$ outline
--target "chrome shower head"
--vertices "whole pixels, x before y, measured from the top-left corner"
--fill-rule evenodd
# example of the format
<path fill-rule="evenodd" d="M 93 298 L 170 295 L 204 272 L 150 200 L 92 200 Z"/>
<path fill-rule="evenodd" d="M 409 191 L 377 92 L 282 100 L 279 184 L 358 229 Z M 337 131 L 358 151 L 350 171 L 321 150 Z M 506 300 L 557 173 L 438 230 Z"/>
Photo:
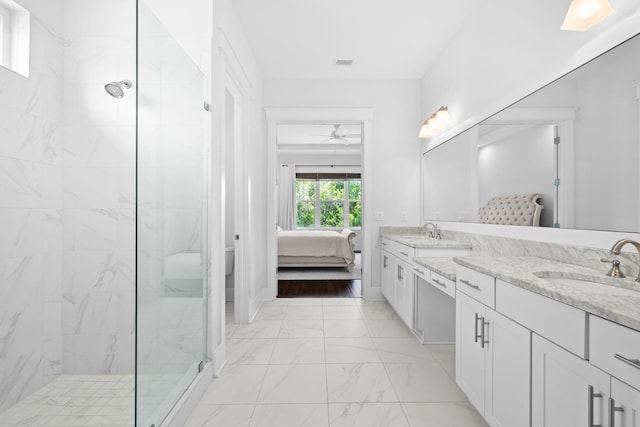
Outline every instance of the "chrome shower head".
<path fill-rule="evenodd" d="M 124 89 L 130 89 L 132 86 L 132 82 L 129 80 L 124 80 L 119 82 L 112 82 L 105 85 L 104 87 L 107 93 L 115 98 L 119 99 L 124 97 Z"/>

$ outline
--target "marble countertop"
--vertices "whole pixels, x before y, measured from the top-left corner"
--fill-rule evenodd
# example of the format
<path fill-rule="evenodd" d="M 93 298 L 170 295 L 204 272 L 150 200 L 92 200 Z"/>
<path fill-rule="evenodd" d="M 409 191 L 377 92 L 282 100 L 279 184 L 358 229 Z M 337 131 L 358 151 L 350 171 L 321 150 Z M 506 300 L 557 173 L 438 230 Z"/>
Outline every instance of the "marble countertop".
<path fill-rule="evenodd" d="M 453 260 L 453 257 L 418 257 L 413 259 L 414 262 L 453 281 L 457 280 L 456 279 L 456 271 L 455 273 L 456 264 Z"/>
<path fill-rule="evenodd" d="M 455 263 L 492 276 L 528 290 L 631 328 L 640 330 L 640 283 L 636 282 L 631 278 L 620 279 L 616 278 L 611 278 L 605 275 L 606 265 L 602 264 L 602 269 L 598 270 L 536 257 L 486 257 L 482 256 L 472 257 L 453 257 Z M 555 282 L 551 279 L 537 277 L 533 272 L 550 272 L 556 275 L 570 277 L 574 276 L 606 284 L 615 284 L 623 288 L 637 291 L 639 295 L 617 295 L 603 292 L 601 287 L 586 281 L 578 287 L 565 285 Z"/>
<path fill-rule="evenodd" d="M 425 235 L 409 234 L 411 235 L 391 234 L 381 234 L 381 236 L 393 241 L 415 248 L 451 249 L 471 249 L 471 245 L 467 243 L 450 240 L 432 238 Z"/>

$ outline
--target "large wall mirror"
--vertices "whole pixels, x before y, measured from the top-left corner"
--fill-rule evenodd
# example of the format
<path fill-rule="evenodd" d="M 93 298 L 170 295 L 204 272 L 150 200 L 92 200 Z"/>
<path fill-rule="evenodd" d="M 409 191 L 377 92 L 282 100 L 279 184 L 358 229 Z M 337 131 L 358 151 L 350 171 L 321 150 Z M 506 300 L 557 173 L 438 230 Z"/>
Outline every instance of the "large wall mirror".
<path fill-rule="evenodd" d="M 540 193 L 543 208 L 539 226 L 596 230 L 637 232 L 640 228 L 640 34 L 578 68 L 475 126 L 423 154 L 423 220 L 428 221 L 448 221 L 479 222 L 478 210 L 493 196 Z"/>

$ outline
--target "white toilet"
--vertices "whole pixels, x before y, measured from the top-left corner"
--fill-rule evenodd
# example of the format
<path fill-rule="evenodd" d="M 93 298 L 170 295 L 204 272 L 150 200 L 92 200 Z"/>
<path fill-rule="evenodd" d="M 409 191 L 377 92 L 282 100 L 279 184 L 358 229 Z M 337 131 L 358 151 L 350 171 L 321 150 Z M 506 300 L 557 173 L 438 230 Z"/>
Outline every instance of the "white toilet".
<path fill-rule="evenodd" d="M 233 273 L 234 265 L 234 246 L 227 246 L 225 249 L 225 276 L 229 276 Z"/>

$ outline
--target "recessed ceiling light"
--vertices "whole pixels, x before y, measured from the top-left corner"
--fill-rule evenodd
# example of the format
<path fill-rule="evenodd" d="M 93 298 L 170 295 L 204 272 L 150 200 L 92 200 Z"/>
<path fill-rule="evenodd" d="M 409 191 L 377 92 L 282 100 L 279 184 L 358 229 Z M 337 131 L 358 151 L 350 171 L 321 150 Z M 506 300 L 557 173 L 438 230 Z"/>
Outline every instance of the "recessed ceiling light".
<path fill-rule="evenodd" d="M 353 60 L 351 59 L 338 59 L 335 61 L 335 65 L 340 66 L 350 66 L 353 64 Z"/>

